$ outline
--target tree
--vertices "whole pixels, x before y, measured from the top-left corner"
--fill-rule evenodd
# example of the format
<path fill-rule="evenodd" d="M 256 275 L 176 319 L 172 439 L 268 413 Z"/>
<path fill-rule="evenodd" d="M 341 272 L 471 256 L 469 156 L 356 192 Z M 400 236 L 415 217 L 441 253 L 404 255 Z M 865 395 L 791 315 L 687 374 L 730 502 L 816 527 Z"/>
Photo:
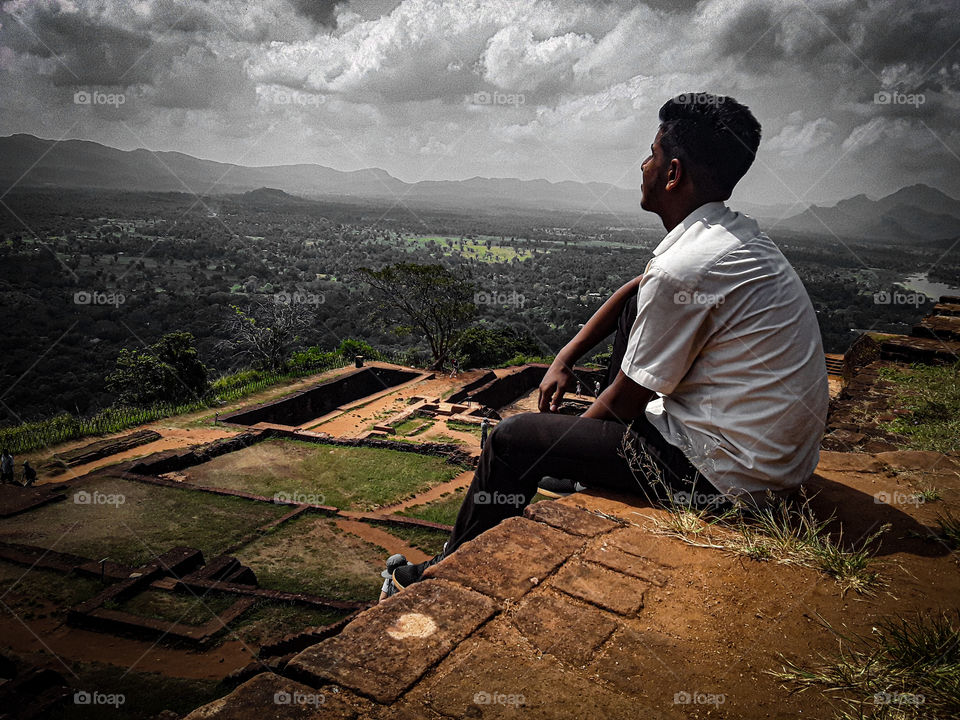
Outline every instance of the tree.
<path fill-rule="evenodd" d="M 116 394 L 121 404 L 148 405 L 156 403 L 178 403 L 201 398 L 208 390 L 208 378 L 207 369 L 200 360 L 194 344 L 194 336 L 187 332 L 174 332 L 163 335 L 158 342 L 142 350 L 122 349 L 116 361 L 116 369 L 106 379 L 108 389 Z"/>
<path fill-rule="evenodd" d="M 364 280 L 372 287 L 377 315 L 387 322 L 394 322 L 401 333 L 419 332 L 428 343 L 433 359 L 432 369 L 442 369 L 448 359 L 454 341 L 464 325 L 475 316 L 477 309 L 473 301 L 473 285 L 463 271 L 454 273 L 440 265 L 422 265 L 411 263 L 397 263 L 376 271 L 366 268 L 358 269 Z"/>
<path fill-rule="evenodd" d="M 301 335 L 311 324 L 311 315 L 303 311 L 304 305 L 291 302 L 282 302 L 272 299 L 256 302 L 250 314 L 231 304 L 234 313 L 225 323 L 225 331 L 228 339 L 219 344 L 218 348 L 238 358 L 245 357 L 256 367 L 282 373 L 287 369 L 289 355 Z"/>
<path fill-rule="evenodd" d="M 519 332 L 512 328 L 504 329 L 475 325 L 461 333 L 456 344 L 456 351 L 463 359 L 464 367 L 469 368 L 497 366 L 517 355 L 540 355 L 542 351 L 533 338 L 527 332 Z"/>

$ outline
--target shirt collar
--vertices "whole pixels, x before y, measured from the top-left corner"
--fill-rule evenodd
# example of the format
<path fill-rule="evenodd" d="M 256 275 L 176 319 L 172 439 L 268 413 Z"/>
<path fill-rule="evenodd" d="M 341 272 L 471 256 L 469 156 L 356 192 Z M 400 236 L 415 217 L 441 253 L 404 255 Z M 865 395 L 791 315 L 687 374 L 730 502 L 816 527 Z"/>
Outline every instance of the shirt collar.
<path fill-rule="evenodd" d="M 727 207 L 723 201 L 715 201 L 704 204 L 692 212 L 679 224 L 670 231 L 653 251 L 654 256 L 660 255 L 671 247 L 692 227 L 701 221 L 705 220 L 709 221 L 727 211 Z"/>

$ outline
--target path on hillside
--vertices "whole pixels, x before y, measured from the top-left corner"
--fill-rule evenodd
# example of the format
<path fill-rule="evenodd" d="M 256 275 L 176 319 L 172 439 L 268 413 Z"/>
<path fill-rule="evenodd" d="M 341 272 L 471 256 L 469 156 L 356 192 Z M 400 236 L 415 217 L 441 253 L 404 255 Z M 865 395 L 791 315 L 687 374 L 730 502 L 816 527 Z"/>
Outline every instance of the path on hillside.
<path fill-rule="evenodd" d="M 439 499 L 443 495 L 469 486 L 473 478 L 475 472 L 473 468 L 466 470 L 450 481 L 442 483 L 412 497 L 395 504 L 378 508 L 374 511 L 379 514 L 392 514 L 398 512 Z"/>

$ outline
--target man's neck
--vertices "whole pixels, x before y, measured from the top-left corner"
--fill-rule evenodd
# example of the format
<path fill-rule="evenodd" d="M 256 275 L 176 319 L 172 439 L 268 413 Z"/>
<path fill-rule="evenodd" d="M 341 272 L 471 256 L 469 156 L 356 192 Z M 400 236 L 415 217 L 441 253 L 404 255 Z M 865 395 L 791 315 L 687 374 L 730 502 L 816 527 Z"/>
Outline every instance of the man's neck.
<path fill-rule="evenodd" d="M 713 202 L 723 202 L 723 198 L 713 197 L 694 197 L 677 204 L 671 208 L 667 208 L 660 214 L 661 220 L 667 232 L 671 231 L 693 212 L 704 205 Z"/>

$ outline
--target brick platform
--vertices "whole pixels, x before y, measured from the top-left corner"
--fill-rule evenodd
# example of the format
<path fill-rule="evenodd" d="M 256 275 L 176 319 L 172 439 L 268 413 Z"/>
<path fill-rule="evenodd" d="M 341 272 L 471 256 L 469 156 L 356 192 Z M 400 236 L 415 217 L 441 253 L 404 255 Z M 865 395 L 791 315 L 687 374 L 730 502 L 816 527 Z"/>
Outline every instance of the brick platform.
<path fill-rule="evenodd" d="M 707 708 L 690 708 L 675 700 L 686 692 L 721 692 L 703 679 L 717 673 L 703 647 L 720 643 L 758 654 L 752 638 L 769 631 L 770 620 L 787 600 L 784 584 L 800 579 L 814 591 L 832 582 L 813 571 L 758 563 L 745 570 L 742 560 L 654 535 L 627 520 L 639 507 L 605 495 L 580 494 L 564 500 L 539 503 L 461 547 L 456 553 L 430 569 L 425 580 L 357 616 L 343 631 L 304 650 L 282 666 L 282 674 L 260 673 L 225 698 L 194 712 L 187 718 L 313 718 L 300 706 L 274 704 L 274 693 L 322 694 L 328 702 L 315 717 L 426 718 L 460 717 L 605 718 L 708 717 Z M 761 687 L 777 697 L 779 714 L 758 717 L 814 716 L 810 699 L 778 692 L 775 681 L 747 664 L 722 688 Z M 764 578 L 764 588 L 743 591 L 742 601 L 757 609 L 746 627 L 715 622 L 714 615 L 724 586 L 755 585 L 757 576 Z M 672 599 L 677 590 L 703 586 L 702 597 L 692 610 Z M 761 652 L 766 668 L 776 660 L 774 647 Z M 689 660 L 673 667 L 678 652 L 686 654 Z M 728 709 L 708 716 L 740 717 Z"/>

